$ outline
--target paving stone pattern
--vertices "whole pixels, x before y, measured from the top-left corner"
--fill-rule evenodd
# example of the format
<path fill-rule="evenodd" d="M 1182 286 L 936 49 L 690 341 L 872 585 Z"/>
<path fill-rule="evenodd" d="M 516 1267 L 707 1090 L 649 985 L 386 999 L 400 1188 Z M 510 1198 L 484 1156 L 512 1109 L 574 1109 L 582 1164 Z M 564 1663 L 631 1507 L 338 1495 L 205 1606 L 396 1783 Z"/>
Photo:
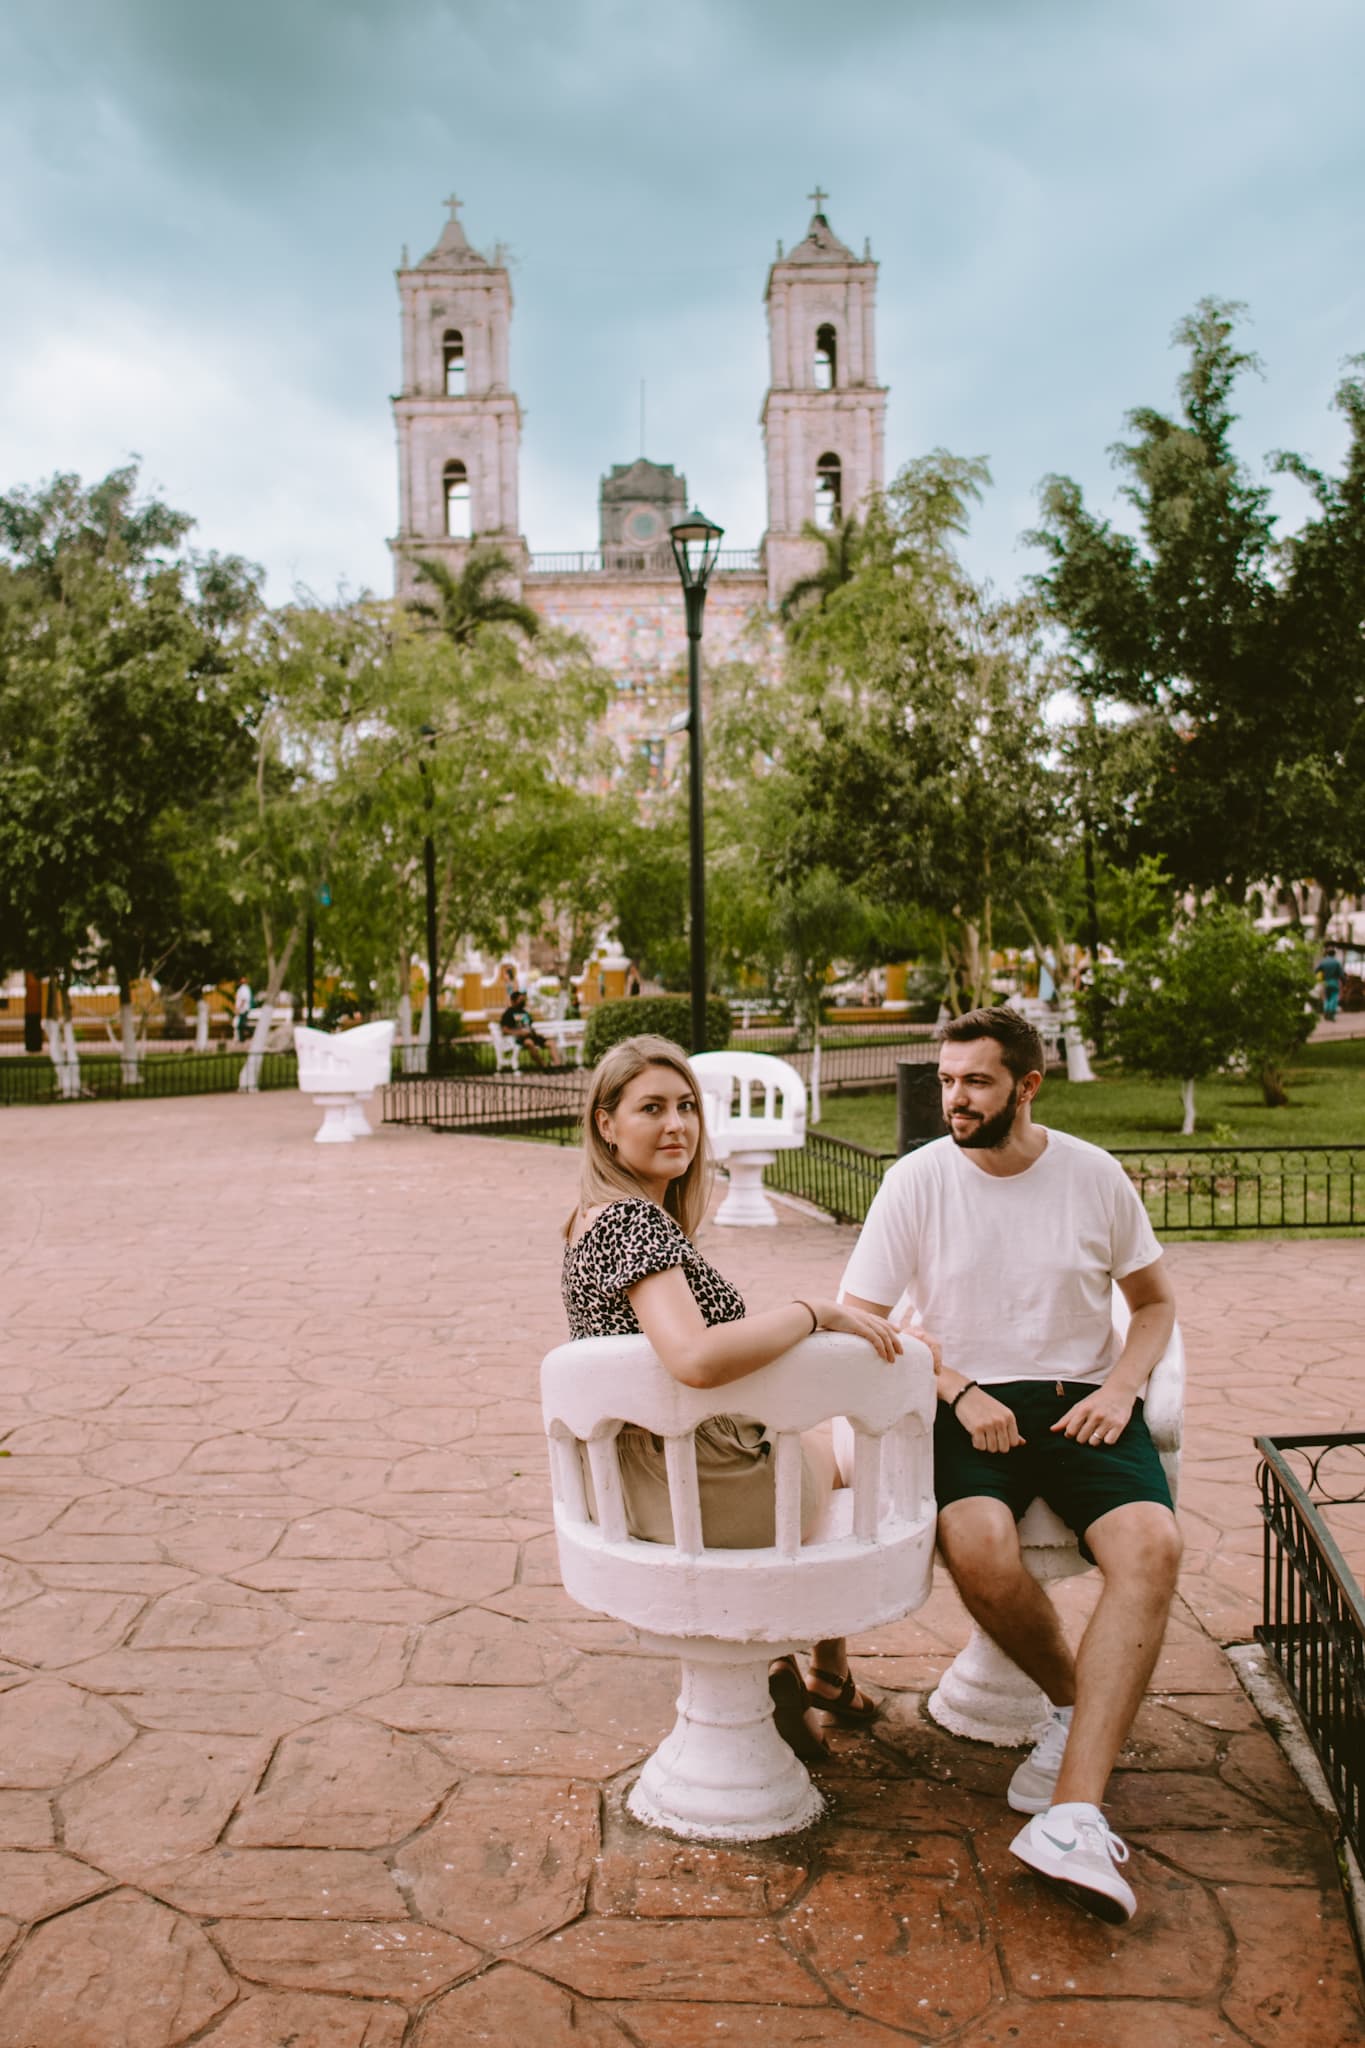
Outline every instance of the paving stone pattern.
<path fill-rule="evenodd" d="M 1363 2038 L 1360 1979 L 1329 1840 L 1218 1647 L 1250 1635 L 1260 1588 L 1252 1432 L 1356 1422 L 1365 1256 L 1359 1243 L 1176 1245 L 1171 1254 L 1192 1363 L 1184 1499 L 1189 1564 L 1155 1684 L 1113 1785 L 1112 1820 L 1131 1842 L 1141 1917 L 1115 1932 L 1056 1899 L 1008 1856 L 1007 1758 L 935 1731 L 921 1698 L 965 1633 L 952 1591 L 856 1647 L 859 1673 L 887 1699 L 876 1739 L 838 1732 L 821 1779 L 830 1814 L 802 1837 L 745 1849 L 684 1845 L 640 1829 L 623 1811 L 623 1790 L 669 1721 L 675 1674 L 559 1590 L 536 1392 L 538 1359 L 560 1336 L 557 1229 L 573 1198 L 574 1158 L 549 1147 L 394 1130 L 351 1148 L 314 1148 L 311 1105 L 276 1096 L 7 1109 L 0 1267 L 0 1680 L 0 2048 L 448 2048 L 533 2041 L 535 2048 L 694 2048 L 727 2041 L 783 2048 L 875 2048 L 894 2039 L 1009 2048 L 1331 2048 Z M 778 1231 L 709 1232 L 708 1250 L 755 1305 L 835 1285 L 852 1233 L 788 1208 Z M 1078 1623 L 1094 1585 L 1074 1579 L 1060 1596 Z"/>

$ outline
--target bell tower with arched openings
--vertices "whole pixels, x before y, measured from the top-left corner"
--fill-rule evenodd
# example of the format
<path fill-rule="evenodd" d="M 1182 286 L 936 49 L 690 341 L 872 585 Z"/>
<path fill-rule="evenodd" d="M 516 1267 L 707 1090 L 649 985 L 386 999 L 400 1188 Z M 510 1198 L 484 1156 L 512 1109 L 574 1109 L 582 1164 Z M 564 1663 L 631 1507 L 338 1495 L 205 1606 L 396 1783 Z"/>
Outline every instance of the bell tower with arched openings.
<path fill-rule="evenodd" d="M 803 242 L 771 265 L 765 293 L 770 343 L 770 384 L 761 413 L 767 466 L 768 527 L 763 546 L 769 602 L 776 605 L 797 578 L 819 565 L 820 550 L 801 530 L 808 520 L 827 528 L 858 508 L 884 481 L 884 421 L 887 393 L 875 378 L 875 312 L 877 267 L 867 247 L 860 259 L 833 233 L 823 210 L 827 195 L 817 187 L 811 197 L 815 210 Z"/>
<path fill-rule="evenodd" d="M 423 556 L 440 559 L 457 571 L 474 540 L 486 539 L 499 545 L 520 566 L 526 550 L 519 533 L 518 473 L 521 413 L 509 383 L 508 346 L 513 294 L 500 247 L 488 259 L 470 245 L 458 217 L 460 201 L 447 200 L 450 216 L 435 247 L 414 267 L 405 258 L 397 274 L 402 316 L 402 390 L 393 402 L 399 461 L 399 530 L 393 541 L 396 592 L 402 597 L 415 589 L 413 561 Z"/>

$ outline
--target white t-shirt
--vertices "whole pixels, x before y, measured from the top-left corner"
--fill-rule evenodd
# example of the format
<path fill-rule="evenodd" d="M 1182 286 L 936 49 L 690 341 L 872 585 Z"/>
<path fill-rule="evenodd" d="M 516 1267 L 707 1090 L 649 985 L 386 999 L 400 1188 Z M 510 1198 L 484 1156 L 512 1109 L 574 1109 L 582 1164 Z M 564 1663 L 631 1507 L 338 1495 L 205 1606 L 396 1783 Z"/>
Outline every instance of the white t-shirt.
<path fill-rule="evenodd" d="M 984 1384 L 1021 1379 L 1102 1381 L 1122 1349 L 1111 1320 L 1111 1284 L 1162 1256 L 1146 1211 L 1121 1166 L 1104 1150 L 1060 1131 L 1048 1130 L 1046 1149 L 1030 1167 L 1012 1176 L 991 1176 L 948 1136 L 934 1141 L 893 1164 L 875 1198 L 842 1281 L 845 1292 L 891 1305 L 905 1292 L 915 1307 L 917 1322 L 942 1343 L 944 1366 Z"/>

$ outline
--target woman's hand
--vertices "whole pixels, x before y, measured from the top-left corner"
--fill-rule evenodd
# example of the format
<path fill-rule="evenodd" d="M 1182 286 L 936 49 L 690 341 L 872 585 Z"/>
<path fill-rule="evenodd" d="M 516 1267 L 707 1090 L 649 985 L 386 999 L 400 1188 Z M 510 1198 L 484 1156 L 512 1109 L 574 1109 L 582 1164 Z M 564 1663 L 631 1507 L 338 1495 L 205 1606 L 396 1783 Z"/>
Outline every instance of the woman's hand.
<path fill-rule="evenodd" d="M 884 1317 L 831 1300 L 812 1299 L 810 1306 L 817 1319 L 816 1329 L 846 1333 L 860 1337 L 871 1344 L 884 1359 L 890 1361 L 903 1350 L 899 1333 Z"/>

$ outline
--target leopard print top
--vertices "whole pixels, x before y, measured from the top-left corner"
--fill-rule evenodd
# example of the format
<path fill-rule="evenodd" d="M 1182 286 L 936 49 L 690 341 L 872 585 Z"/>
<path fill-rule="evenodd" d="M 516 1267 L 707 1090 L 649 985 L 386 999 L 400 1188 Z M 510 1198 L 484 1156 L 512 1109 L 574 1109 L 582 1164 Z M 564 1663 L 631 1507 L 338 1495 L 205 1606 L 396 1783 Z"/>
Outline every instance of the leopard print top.
<path fill-rule="evenodd" d="M 735 1288 L 705 1260 L 671 1216 L 646 1197 L 627 1197 L 611 1202 L 574 1242 L 565 1247 L 562 1276 L 562 1293 L 572 1338 L 640 1334 L 640 1326 L 625 1290 L 653 1273 L 681 1266 L 707 1326 L 737 1320 L 745 1316 L 745 1303 Z"/>

